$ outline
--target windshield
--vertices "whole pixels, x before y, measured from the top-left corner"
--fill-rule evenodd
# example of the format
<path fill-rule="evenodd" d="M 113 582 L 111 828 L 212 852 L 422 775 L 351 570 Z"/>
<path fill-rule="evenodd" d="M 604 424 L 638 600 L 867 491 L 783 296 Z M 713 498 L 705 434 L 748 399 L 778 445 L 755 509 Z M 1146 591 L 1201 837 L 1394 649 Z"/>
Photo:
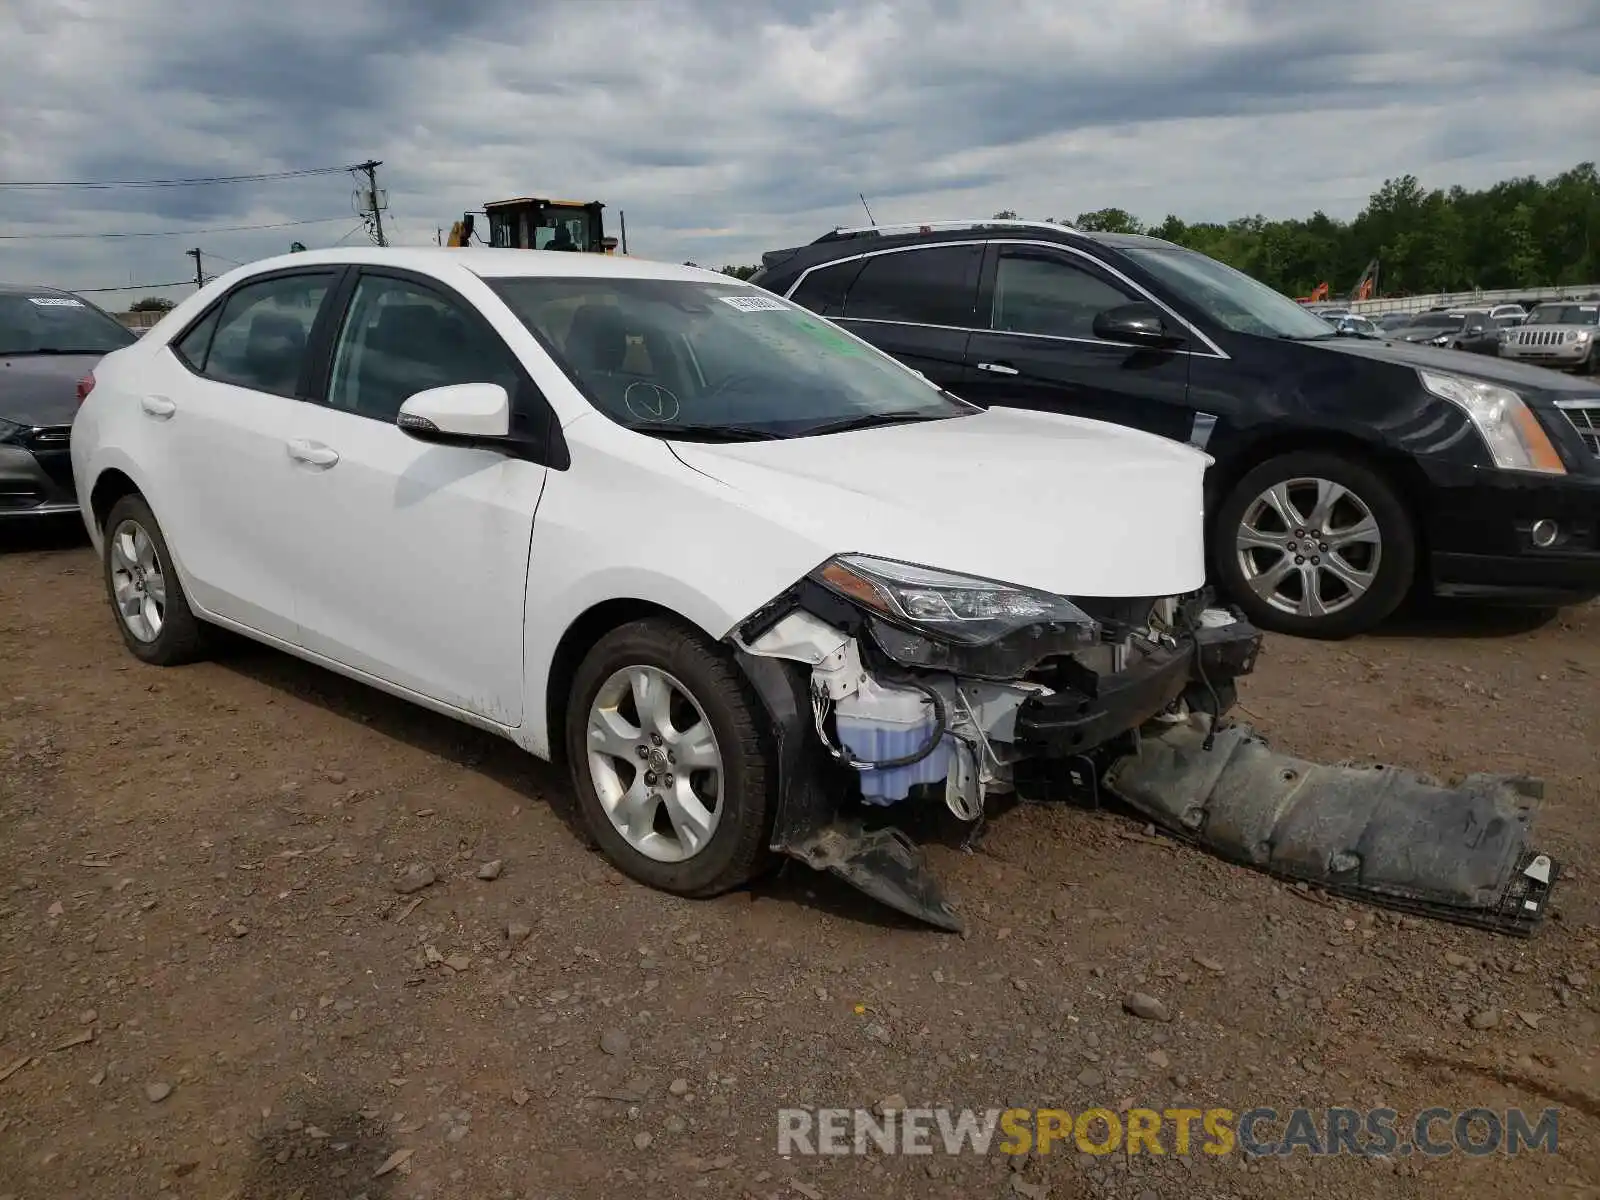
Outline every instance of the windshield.
<path fill-rule="evenodd" d="M 98 309 L 74 297 L 42 291 L 38 294 L 18 293 L 0 294 L 0 355 L 53 354 L 105 354 L 135 342 L 138 336 Z"/>
<path fill-rule="evenodd" d="M 798 306 L 754 288 L 706 281 L 549 277 L 492 279 L 488 282 L 524 324 L 540 338 L 591 403 L 619 424 L 669 436 L 704 437 L 718 434 L 787 437 L 818 431 L 823 426 L 946 418 L 980 411 L 935 388 L 920 376 Z"/>
<path fill-rule="evenodd" d="M 1136 247 L 1123 250 L 1130 258 L 1217 324 L 1233 332 L 1298 339 L 1331 338 L 1337 336 L 1323 320 L 1278 291 L 1237 270 L 1197 252 L 1179 248 Z"/>
<path fill-rule="evenodd" d="M 1545 305 L 1536 308 L 1526 323 L 1540 325 L 1595 325 L 1600 322 L 1600 305 L 1593 304 Z"/>

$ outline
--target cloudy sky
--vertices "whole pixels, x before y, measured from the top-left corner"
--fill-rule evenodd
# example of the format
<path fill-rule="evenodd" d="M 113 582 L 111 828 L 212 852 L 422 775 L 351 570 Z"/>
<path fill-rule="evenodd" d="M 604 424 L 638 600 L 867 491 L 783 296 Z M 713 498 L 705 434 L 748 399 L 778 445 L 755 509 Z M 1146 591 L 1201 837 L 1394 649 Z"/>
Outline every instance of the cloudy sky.
<path fill-rule="evenodd" d="M 303 242 L 312 247 L 367 239 L 352 210 L 353 177 L 340 173 L 208 186 L 80 189 L 15 188 L 16 182 L 115 181 L 243 175 L 381 161 L 392 240 L 418 245 L 483 201 L 528 194 L 599 199 L 626 215 L 632 253 L 717 267 L 863 219 L 859 191 L 879 221 L 989 214 L 1003 207 L 1041 218 L 1118 205 L 1148 219 L 1303 215 L 1317 208 L 1348 218 L 1386 177 L 1413 172 L 1429 186 L 1482 185 L 1516 174 L 1553 174 L 1600 152 L 1600 0 L 891 0 L 885 3 L 775 0 L 6 0 L 0 60 L 0 277 L 88 289 L 192 278 L 191 246 L 217 271 Z M 117 307 L 137 291 L 103 297 Z"/>

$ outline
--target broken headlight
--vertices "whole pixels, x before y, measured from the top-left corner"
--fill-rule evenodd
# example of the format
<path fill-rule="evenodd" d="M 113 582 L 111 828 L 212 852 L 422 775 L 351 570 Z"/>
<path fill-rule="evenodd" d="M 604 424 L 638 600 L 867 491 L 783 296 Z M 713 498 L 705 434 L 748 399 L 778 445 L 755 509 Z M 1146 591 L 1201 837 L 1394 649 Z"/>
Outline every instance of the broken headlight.
<path fill-rule="evenodd" d="M 872 639 L 888 658 L 903 666 L 995 679 L 1015 679 L 1044 658 L 1097 644 L 1101 633 L 1097 622 L 1067 598 L 1031 589 L 866 555 L 850 554 L 833 558 L 812 574 L 814 580 L 867 612 Z"/>
<path fill-rule="evenodd" d="M 909 624 L 940 638 L 970 644 L 983 644 L 1025 625 L 1059 622 L 1082 628 L 1092 638 L 1096 635 L 1095 621 L 1069 600 L 1043 592 L 866 555 L 850 554 L 831 559 L 816 572 L 817 580 L 842 595 L 896 623 Z"/>

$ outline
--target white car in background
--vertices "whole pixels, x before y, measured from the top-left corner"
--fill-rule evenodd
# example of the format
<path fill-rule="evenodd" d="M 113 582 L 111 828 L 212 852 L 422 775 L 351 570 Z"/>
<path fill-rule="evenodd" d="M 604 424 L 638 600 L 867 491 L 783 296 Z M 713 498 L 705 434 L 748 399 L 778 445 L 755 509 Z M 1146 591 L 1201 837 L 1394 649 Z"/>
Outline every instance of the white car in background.
<path fill-rule="evenodd" d="M 988 794 L 1007 791 L 1200 696 L 1220 714 L 1260 642 L 1246 622 L 1205 605 L 1200 451 L 1152 435 L 1077 418 L 970 406 L 812 312 L 721 274 L 633 259 L 514 250 L 353 249 L 297 253 L 232 271 L 183 302 L 137 343 L 107 356 L 84 382 L 70 447 L 78 492 L 125 644 L 142 661 L 169 666 L 202 656 L 212 627 L 230 629 L 511 739 L 535 755 L 568 763 L 586 824 L 601 848 L 634 878 L 683 895 L 709 895 L 747 882 L 774 850 L 826 867 L 857 860 L 857 883 L 895 903 L 870 851 L 839 815 L 931 801 L 977 822 Z"/>

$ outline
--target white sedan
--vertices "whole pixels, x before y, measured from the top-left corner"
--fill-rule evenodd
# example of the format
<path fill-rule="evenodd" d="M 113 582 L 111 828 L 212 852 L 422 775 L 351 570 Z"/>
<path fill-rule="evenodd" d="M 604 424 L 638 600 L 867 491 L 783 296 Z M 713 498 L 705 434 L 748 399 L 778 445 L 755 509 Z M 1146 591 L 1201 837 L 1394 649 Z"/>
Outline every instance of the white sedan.
<path fill-rule="evenodd" d="M 849 815 L 930 801 L 976 822 L 988 795 L 1050 779 L 1049 764 L 1115 739 L 1200 687 L 1212 700 L 1248 662 L 1224 653 L 1196 671 L 1193 631 L 1203 608 L 1202 453 L 1137 431 L 1062 416 L 973 407 L 810 311 L 718 273 L 614 257 L 484 249 L 350 249 L 299 253 L 234 270 L 183 302 L 138 342 L 105 357 L 83 383 L 70 446 L 78 493 L 125 645 L 144 662 L 170 666 L 201 656 L 215 627 L 232 630 L 511 739 L 534 755 L 568 763 L 588 830 L 614 862 L 637 879 L 683 895 L 710 895 L 747 882 L 776 851 L 837 868 L 872 857 Z"/>

